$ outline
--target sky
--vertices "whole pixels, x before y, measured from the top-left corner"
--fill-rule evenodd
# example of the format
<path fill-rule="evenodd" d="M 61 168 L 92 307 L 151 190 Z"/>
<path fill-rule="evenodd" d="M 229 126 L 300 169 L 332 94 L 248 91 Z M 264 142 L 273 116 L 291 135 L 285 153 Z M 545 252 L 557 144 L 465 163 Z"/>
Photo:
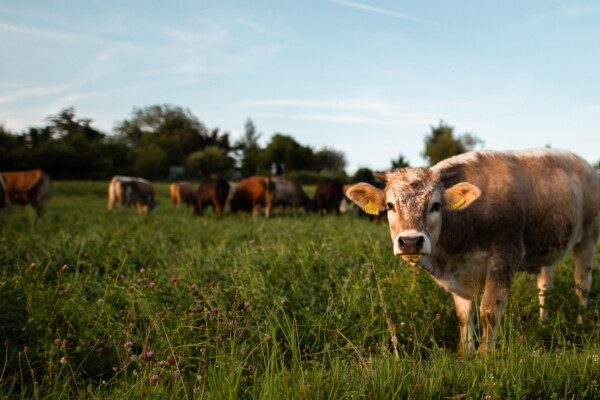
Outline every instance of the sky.
<path fill-rule="evenodd" d="M 365 0 L 247 1 L 24 1 L 2 0 L 0 6 L 0 123 L 13 132 L 44 124 L 47 116 L 73 105 L 79 118 L 92 118 L 94 126 L 110 134 L 117 123 L 132 116 L 132 109 L 163 103 L 186 107 L 209 127 L 229 131 L 234 139 L 241 136 L 246 118 L 252 118 L 265 143 L 276 132 L 288 133 L 304 145 L 333 147 L 346 153 L 349 173 L 360 167 L 388 169 L 391 159 L 403 154 L 414 166 L 423 165 L 424 137 L 440 119 L 455 127 L 456 133 L 471 133 L 481 138 L 488 149 L 519 149 L 549 145 L 572 150 L 593 163 L 600 159 L 600 2 L 553 1 L 409 1 Z"/>

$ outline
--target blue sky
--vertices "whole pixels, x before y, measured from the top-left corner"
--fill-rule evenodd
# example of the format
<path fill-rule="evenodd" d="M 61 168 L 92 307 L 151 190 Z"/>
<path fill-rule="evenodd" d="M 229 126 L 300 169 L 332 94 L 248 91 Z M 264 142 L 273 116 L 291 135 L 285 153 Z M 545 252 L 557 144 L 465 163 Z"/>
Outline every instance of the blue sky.
<path fill-rule="evenodd" d="M 252 118 L 266 141 L 275 131 L 290 134 L 303 144 L 335 147 L 346 152 L 350 172 L 361 166 L 383 169 L 401 152 L 415 165 L 422 165 L 423 138 L 431 126 L 443 118 L 459 132 L 471 132 L 484 140 L 486 149 L 516 149 L 546 145 L 570 149 L 594 163 L 600 155 L 600 2 L 506 1 L 490 2 L 432 1 L 409 2 L 373 0 L 245 1 L 138 1 L 4 1 L 0 3 L 0 123 L 15 131 L 43 123 L 46 116 L 68 106 L 75 106 L 79 116 L 92 118 L 97 127 L 110 133 L 116 122 L 129 117 L 133 108 L 165 103 L 187 107 L 209 127 L 217 126 L 239 137 L 247 116 Z"/>

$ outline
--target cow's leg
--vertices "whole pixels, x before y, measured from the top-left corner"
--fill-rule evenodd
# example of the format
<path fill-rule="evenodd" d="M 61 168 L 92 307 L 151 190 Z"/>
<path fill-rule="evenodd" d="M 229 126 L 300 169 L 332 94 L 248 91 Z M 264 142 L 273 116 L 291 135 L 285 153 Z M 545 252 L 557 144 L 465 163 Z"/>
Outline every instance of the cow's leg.
<path fill-rule="evenodd" d="M 549 267 L 541 267 L 541 269 L 537 276 L 537 282 L 539 302 L 540 310 L 539 309 L 540 320 L 546 320 L 549 314 L 545 306 L 545 299 L 546 295 L 549 290 L 553 289 L 554 285 L 554 273 L 553 269 L 550 265 Z"/>
<path fill-rule="evenodd" d="M 494 349 L 496 332 L 504 312 L 505 306 L 513 276 L 513 270 L 511 267 L 511 257 L 505 253 L 501 255 L 497 258 L 492 260 L 487 272 L 483 294 L 480 307 L 480 316 L 483 326 L 483 332 L 478 350 L 479 353 L 486 353 Z"/>
<path fill-rule="evenodd" d="M 213 199 L 211 203 L 213 210 L 218 220 L 219 219 L 223 216 L 222 215 L 223 211 L 221 206 L 217 200 L 215 199 Z"/>
<path fill-rule="evenodd" d="M 252 212 L 252 216 L 254 217 L 258 216 L 258 215 L 260 208 L 260 204 L 257 204 L 253 207 Z"/>
<path fill-rule="evenodd" d="M 594 238 L 584 238 L 574 249 L 574 257 L 576 265 L 574 274 L 576 289 L 576 293 L 579 298 L 579 302 L 581 309 L 586 308 L 588 301 L 588 294 L 592 285 L 592 278 L 593 258 L 595 253 L 596 247 L 597 234 L 595 235 L 590 235 Z M 582 316 L 580 311 L 576 322 L 580 324 L 583 322 Z"/>
<path fill-rule="evenodd" d="M 453 297 L 460 328 L 460 341 L 458 345 L 458 350 L 459 358 L 473 354 L 475 350 L 474 341 L 474 333 L 472 317 L 473 301 L 465 299 L 453 293 Z"/>
<path fill-rule="evenodd" d="M 108 200 L 107 209 L 109 212 L 112 211 L 114 205 L 115 199 L 115 191 L 113 183 L 112 182 L 109 184 L 108 195 Z"/>

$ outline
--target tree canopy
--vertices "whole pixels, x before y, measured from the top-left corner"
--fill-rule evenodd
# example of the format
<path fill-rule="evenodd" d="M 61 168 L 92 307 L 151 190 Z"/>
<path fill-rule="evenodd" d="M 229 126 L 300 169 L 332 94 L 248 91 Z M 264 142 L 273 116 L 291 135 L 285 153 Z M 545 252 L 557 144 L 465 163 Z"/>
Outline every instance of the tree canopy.
<path fill-rule="evenodd" d="M 466 133 L 456 137 L 454 133 L 454 127 L 447 124 L 440 119 L 438 126 L 430 126 L 431 132 L 426 135 L 424 140 L 425 144 L 425 148 L 421 155 L 426 159 L 429 165 L 433 165 L 449 157 L 473 150 L 478 145 L 483 144 L 483 141 L 470 133 Z"/>

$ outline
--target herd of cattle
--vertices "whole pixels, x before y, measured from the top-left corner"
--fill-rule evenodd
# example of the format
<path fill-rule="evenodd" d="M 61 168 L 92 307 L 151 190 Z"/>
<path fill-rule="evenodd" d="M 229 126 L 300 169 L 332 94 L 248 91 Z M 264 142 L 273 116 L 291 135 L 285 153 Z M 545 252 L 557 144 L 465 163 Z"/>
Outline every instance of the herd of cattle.
<path fill-rule="evenodd" d="M 338 214 L 347 210 L 347 204 L 344 192 L 347 187 L 338 179 L 324 179 L 318 182 L 314 198 L 310 198 L 299 184 L 280 177 L 253 176 L 236 182 L 231 182 L 221 178 L 205 179 L 196 190 L 191 183 L 186 181 L 176 181 L 169 186 L 169 194 L 175 206 L 179 208 L 182 203 L 193 208 L 196 214 L 201 215 L 207 207 L 211 207 L 218 218 L 222 217 L 227 206 L 232 213 L 243 212 L 251 212 L 255 217 L 261 209 L 268 218 L 273 208 L 312 211 L 318 212 L 322 215 L 329 213 Z M 31 204 L 39 220 L 46 209 L 51 187 L 50 177 L 41 170 L 4 172 L 0 173 L 0 207 L 5 207 L 11 204 L 22 205 Z M 112 211 L 115 207 L 122 208 L 135 206 L 140 213 L 148 214 L 156 205 L 155 193 L 152 183 L 145 178 L 116 175 L 111 179 L 108 189 L 108 210 Z M 378 216 L 375 220 L 380 221 L 382 216 Z"/>
<path fill-rule="evenodd" d="M 345 212 L 347 207 L 343 190 L 347 188 L 340 179 L 323 179 L 317 183 L 314 199 L 310 198 L 299 184 L 280 177 L 253 176 L 236 182 L 232 182 L 219 178 L 204 179 L 196 190 L 191 182 L 183 181 L 178 181 L 171 184 L 169 188 L 169 194 L 176 208 L 183 204 L 194 209 L 196 214 L 202 215 L 206 207 L 210 207 L 219 219 L 223 216 L 224 210 L 228 207 L 232 213 L 243 212 L 250 212 L 256 217 L 262 208 L 265 216 L 269 217 L 272 209 L 276 208 L 298 210 L 315 211 L 321 214 Z M 155 206 L 154 190 L 152 184 L 148 180 L 138 177 L 114 176 L 109 184 L 108 197 L 108 210 L 111 211 L 116 205 L 120 207 L 128 207 L 134 205 L 142 213 L 149 213 Z"/>
<path fill-rule="evenodd" d="M 505 152 L 483 151 L 467 153 L 447 159 L 430 168 L 407 168 L 375 175 L 382 184 L 359 183 L 345 188 L 340 180 L 327 179 L 318 183 L 314 198 L 310 199 L 300 186 L 284 179 L 256 176 L 233 183 L 220 179 L 204 180 L 197 191 L 189 182 L 172 183 L 169 194 L 177 207 L 182 203 L 192 206 L 199 215 L 209 205 L 220 218 L 227 203 L 232 213 L 243 211 L 257 215 L 262 206 L 266 217 L 275 206 L 315 210 L 321 213 L 339 213 L 345 196 L 365 211 L 378 217 L 387 214 L 394 255 L 427 271 L 437 283 L 453 295 L 460 326 L 460 354 L 475 352 L 475 335 L 473 316 L 479 296 L 479 313 L 483 328 L 477 351 L 486 352 L 493 347 L 497 329 L 503 314 L 514 275 L 518 270 L 537 275 L 541 320 L 546 319 L 545 297 L 554 284 L 553 264 L 572 252 L 575 260 L 575 287 L 581 308 L 587 305 L 592 282 L 593 261 L 600 232 L 600 176 L 588 162 L 566 150 L 534 149 L 525 151 Z M 0 205 L 31 203 L 40 217 L 45 207 L 50 189 L 50 179 L 41 170 L 0 173 Z M 115 176 L 110 183 L 108 209 L 135 205 L 140 212 L 147 213 L 155 206 L 154 191 L 150 182 L 141 178 Z"/>

